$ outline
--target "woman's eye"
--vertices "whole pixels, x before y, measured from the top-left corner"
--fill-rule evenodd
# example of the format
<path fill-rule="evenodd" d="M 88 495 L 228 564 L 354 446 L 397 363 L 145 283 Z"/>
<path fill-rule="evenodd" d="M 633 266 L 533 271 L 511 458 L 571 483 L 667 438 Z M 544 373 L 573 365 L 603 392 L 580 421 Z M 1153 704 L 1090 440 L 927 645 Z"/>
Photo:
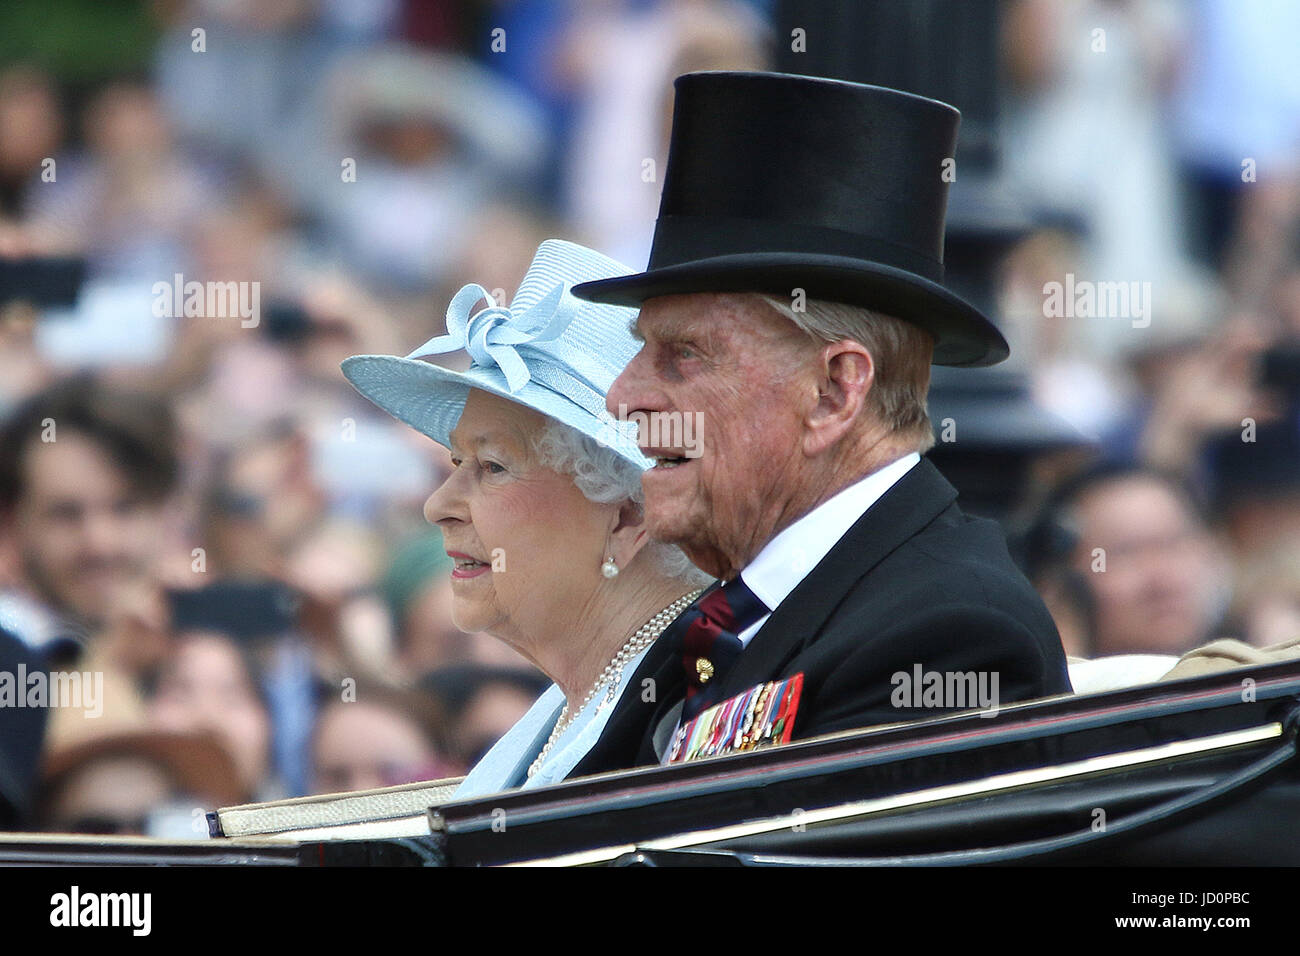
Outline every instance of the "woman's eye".
<path fill-rule="evenodd" d="M 457 457 L 451 457 L 450 461 L 453 468 L 459 468 L 463 462 L 463 460 Z"/>
<path fill-rule="evenodd" d="M 498 474 L 503 473 L 507 470 L 498 463 L 491 461 L 484 461 L 482 466 L 484 470 L 491 474 Z"/>

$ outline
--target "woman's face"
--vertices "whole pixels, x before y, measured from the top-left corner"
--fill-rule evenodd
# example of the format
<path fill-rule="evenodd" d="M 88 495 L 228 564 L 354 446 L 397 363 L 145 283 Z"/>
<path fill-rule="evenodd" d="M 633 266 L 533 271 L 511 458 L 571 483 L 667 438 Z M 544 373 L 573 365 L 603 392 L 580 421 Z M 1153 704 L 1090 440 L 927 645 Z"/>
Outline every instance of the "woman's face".
<path fill-rule="evenodd" d="M 254 680 L 234 642 L 222 635 L 203 632 L 190 632 L 180 637 L 175 651 L 164 665 L 148 711 L 151 725 L 166 730 L 180 732 L 213 731 L 224 740 L 250 791 L 262 783 L 268 768 L 271 737 L 270 718 L 256 692 Z"/>
<path fill-rule="evenodd" d="M 452 474 L 430 497 L 423 508 L 427 519 L 441 528 L 447 553 L 457 562 L 451 573 L 453 592 L 453 620 L 462 631 L 486 631 L 532 657 L 534 640 L 565 626 L 589 602 L 603 581 L 600 572 L 609 533 L 616 523 L 618 507 L 588 502 L 571 477 L 537 465 L 532 443 L 545 426 L 546 417 L 528 408 L 477 389 L 471 391 L 461 417 L 451 436 Z"/>

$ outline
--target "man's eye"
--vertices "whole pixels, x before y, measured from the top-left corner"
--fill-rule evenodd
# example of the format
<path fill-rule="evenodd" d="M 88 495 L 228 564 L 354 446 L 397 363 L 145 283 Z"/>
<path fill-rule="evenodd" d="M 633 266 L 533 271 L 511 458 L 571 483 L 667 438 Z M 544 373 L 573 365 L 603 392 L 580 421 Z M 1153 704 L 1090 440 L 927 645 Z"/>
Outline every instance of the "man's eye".
<path fill-rule="evenodd" d="M 60 503 L 53 506 L 49 511 L 49 516 L 53 519 L 58 521 L 69 522 L 76 521 L 80 519 L 82 515 L 82 508 L 78 505 L 74 503 Z"/>
<path fill-rule="evenodd" d="M 498 474 L 503 473 L 507 470 L 498 463 L 491 461 L 484 461 L 482 466 L 484 470 L 491 474 Z"/>
<path fill-rule="evenodd" d="M 694 358 L 696 354 L 695 350 L 691 347 L 686 345 L 681 345 L 676 348 L 677 356 L 682 359 L 687 359 Z"/>
<path fill-rule="evenodd" d="M 464 461 L 460 458 L 454 456 L 450 458 L 451 465 L 455 468 L 459 468 Z"/>

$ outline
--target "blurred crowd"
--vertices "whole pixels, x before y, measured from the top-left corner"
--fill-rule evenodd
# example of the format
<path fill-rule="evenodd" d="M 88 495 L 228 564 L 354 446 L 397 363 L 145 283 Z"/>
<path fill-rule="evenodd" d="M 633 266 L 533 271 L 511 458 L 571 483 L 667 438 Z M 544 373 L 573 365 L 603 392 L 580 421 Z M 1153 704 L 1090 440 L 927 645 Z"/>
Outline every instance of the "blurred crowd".
<path fill-rule="evenodd" d="M 8 733 L 0 771 L 0 826 L 191 836 L 204 830 L 194 808 L 410 782 L 463 774 L 550 682 L 504 645 L 451 623 L 449 560 L 420 508 L 450 468 L 443 449 L 364 402 L 340 376 L 339 361 L 356 353 L 404 354 L 441 331 L 447 300 L 464 282 L 477 281 L 507 299 L 542 238 L 562 236 L 643 267 L 658 203 L 675 74 L 702 69 L 766 69 L 785 36 L 777 0 L 12 0 L 0 9 L 0 281 L 0 671 L 25 666 L 103 674 L 102 713 L 0 711 L 0 723 L 44 722 L 43 737 Z M 1262 646 L 1300 636 L 1300 66 L 1300 4 L 1264 0 L 1010 0 L 1002 6 L 1002 173 L 1037 219 L 997 266 L 997 306 L 1033 406 L 1071 437 L 1032 455 L 1030 479 L 999 514 L 1073 656 L 1182 652 L 1220 636 Z M 1043 286 L 1065 278 L 1151 284 L 1149 321 L 1045 315 Z M 159 314 L 157 284 L 256 283 L 258 316 Z M 73 262 L 72 274 L 31 265 Z"/>

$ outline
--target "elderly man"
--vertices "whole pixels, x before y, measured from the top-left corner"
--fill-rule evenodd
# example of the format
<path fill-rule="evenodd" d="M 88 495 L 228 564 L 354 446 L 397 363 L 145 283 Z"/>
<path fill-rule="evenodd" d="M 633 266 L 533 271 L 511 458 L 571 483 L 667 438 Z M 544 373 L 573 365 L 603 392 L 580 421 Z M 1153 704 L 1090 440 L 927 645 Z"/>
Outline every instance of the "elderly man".
<path fill-rule="evenodd" d="M 605 737 L 626 765 L 683 760 L 967 708 L 993 715 L 1001 704 L 1071 691 L 1061 644 L 1047 609 L 1012 562 L 997 524 L 962 514 L 953 488 L 922 455 L 934 443 L 925 403 L 930 364 L 985 366 L 1005 359 L 1008 345 L 989 320 L 942 286 L 943 221 L 959 116 L 946 104 L 878 87 L 778 74 L 717 72 L 679 77 L 672 138 L 650 265 L 645 273 L 578 285 L 579 297 L 642 308 L 635 330 L 645 345 L 608 392 L 610 412 L 639 421 L 643 448 L 657 463 L 644 477 L 647 529 L 657 538 L 680 545 L 699 567 L 722 579 L 667 631 L 637 674 L 644 692 L 621 703 Z"/>

